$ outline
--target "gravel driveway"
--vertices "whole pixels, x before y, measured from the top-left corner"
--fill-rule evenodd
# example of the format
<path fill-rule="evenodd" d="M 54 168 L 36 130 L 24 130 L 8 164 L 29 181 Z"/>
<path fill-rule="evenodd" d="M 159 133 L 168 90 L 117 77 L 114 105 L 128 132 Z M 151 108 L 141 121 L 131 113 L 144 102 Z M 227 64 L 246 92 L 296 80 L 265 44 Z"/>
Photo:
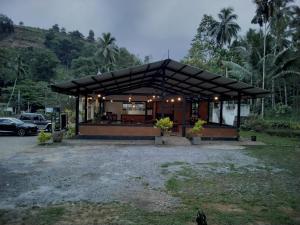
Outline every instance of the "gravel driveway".
<path fill-rule="evenodd" d="M 5 138 L 0 136 L 0 208 L 6 208 L 20 206 L 46 205 L 53 203 L 60 203 L 66 201 L 81 201 L 104 202 L 119 201 L 132 203 L 153 210 L 166 209 L 179 203 L 177 199 L 168 195 L 163 191 L 166 177 L 162 172 L 162 165 L 166 163 L 183 162 L 193 165 L 212 163 L 229 163 L 239 166 L 254 165 L 258 162 L 245 154 L 243 150 L 233 146 L 229 147 L 220 146 L 210 147 L 181 146 L 161 147 L 150 145 L 139 146 L 117 145 L 79 145 L 72 143 L 54 147 L 38 147 L 35 143 L 36 137 L 13 137 Z"/>

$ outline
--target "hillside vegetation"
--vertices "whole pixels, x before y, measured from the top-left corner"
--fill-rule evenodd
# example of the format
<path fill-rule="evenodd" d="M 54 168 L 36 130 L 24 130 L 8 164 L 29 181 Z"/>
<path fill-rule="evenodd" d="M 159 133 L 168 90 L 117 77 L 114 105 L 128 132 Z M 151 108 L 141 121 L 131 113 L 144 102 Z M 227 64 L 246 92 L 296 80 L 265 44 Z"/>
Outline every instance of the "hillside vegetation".
<path fill-rule="evenodd" d="M 137 57 L 129 52 L 126 48 L 118 46 L 115 38 L 109 33 L 103 33 L 102 37 L 98 38 L 94 38 L 94 33 L 91 29 L 87 38 L 78 31 L 67 32 L 64 28 L 60 28 L 57 24 L 48 30 L 24 26 L 17 26 L 11 23 L 11 29 L 3 29 L 0 33 L 0 80 L 1 90 L 0 103 L 2 102 L 4 108 L 8 105 L 14 107 L 18 113 L 22 110 L 29 110 L 34 111 L 38 109 L 42 109 L 46 106 L 56 106 L 66 108 L 72 108 L 73 100 L 66 96 L 62 96 L 58 98 L 56 93 L 52 93 L 48 86 L 52 83 L 98 73 L 141 64 L 141 60 Z M 3 15 L 0 18 L 8 20 L 10 19 Z M 18 93 L 20 93 L 20 98 L 18 101 Z"/>

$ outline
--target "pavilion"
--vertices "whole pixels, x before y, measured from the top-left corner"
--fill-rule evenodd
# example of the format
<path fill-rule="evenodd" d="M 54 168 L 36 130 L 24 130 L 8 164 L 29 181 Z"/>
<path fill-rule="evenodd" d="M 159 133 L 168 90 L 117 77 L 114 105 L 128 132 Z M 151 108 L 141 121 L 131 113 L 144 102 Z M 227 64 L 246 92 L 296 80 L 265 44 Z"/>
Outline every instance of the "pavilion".
<path fill-rule="evenodd" d="M 229 78 L 211 73 L 202 69 L 180 63 L 170 59 L 164 60 L 142 65 L 101 74 L 88 76 L 66 82 L 51 85 L 52 90 L 59 93 L 70 95 L 76 97 L 76 135 L 84 137 L 107 138 L 132 138 L 136 139 L 145 138 L 153 138 L 160 135 L 160 130 L 154 127 L 155 120 L 166 116 L 170 117 L 174 122 L 174 127 L 173 132 L 185 136 L 187 131 L 199 117 L 200 118 L 207 121 L 206 129 L 207 137 L 214 137 L 218 138 L 227 137 L 238 137 L 238 131 L 241 121 L 241 101 L 248 99 L 262 98 L 270 93 L 269 91 Z M 237 105 L 236 126 L 229 126 L 223 123 L 223 106 L 224 102 L 233 102 Z M 211 108 L 215 105 L 220 108 L 219 123 L 211 124 L 210 119 Z M 96 116 L 88 116 L 88 108 L 93 107 Z M 80 108 L 80 99 L 82 99 L 82 103 L 83 112 L 81 117 Z"/>

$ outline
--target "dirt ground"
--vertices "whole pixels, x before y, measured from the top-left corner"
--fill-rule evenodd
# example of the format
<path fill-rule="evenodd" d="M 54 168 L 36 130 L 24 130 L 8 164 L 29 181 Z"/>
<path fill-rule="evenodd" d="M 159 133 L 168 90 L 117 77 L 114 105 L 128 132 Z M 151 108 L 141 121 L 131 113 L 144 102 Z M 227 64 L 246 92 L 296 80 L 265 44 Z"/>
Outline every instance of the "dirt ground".
<path fill-rule="evenodd" d="M 164 166 L 173 163 L 172 169 L 176 171 L 176 164 L 186 163 L 193 165 L 220 163 L 233 164 L 237 167 L 258 165 L 257 159 L 245 155 L 241 147 L 220 145 L 212 147 L 186 146 L 158 147 L 151 145 L 100 145 L 96 142 L 70 142 L 60 145 L 42 147 L 36 145 L 36 137 L 6 137 L 0 136 L 0 209 L 20 207 L 44 206 L 50 204 L 60 204 L 66 202 L 75 202 L 82 201 L 108 203 L 116 201 L 134 204 L 135 206 L 155 211 L 168 210 L 180 203 L 178 199 L 164 192 L 164 185 L 167 178 L 162 171 Z M 226 172 L 226 168 L 218 172 Z M 203 166 L 206 172 L 207 168 Z"/>

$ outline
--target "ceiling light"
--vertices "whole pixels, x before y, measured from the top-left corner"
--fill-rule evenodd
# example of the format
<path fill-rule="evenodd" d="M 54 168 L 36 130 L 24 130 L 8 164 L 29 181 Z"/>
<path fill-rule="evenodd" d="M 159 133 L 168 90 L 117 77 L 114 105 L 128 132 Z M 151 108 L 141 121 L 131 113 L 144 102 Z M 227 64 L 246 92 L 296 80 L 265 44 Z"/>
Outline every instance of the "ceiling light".
<path fill-rule="evenodd" d="M 101 96 L 101 94 L 96 95 L 98 96 L 99 99 Z"/>
<path fill-rule="evenodd" d="M 101 98 L 104 100 L 107 98 L 104 96 Z"/>
<path fill-rule="evenodd" d="M 177 100 L 180 101 L 181 101 L 181 97 L 178 97 Z"/>
<path fill-rule="evenodd" d="M 217 96 L 215 96 L 214 99 L 216 101 L 220 98 Z"/>
<path fill-rule="evenodd" d="M 171 102 L 174 102 L 174 99 L 171 99 Z"/>

